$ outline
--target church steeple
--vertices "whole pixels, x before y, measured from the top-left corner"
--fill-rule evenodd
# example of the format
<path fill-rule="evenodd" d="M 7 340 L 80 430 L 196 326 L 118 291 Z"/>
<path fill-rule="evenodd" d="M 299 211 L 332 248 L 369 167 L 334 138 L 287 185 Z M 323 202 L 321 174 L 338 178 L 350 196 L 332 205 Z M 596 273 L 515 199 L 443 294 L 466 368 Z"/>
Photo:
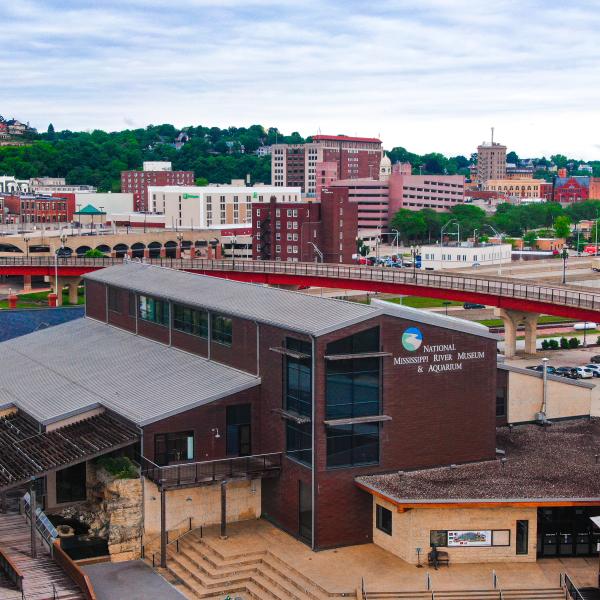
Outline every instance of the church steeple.
<path fill-rule="evenodd" d="M 391 175 L 392 169 L 392 165 L 390 159 L 384 151 L 380 162 L 379 175 L 379 180 L 383 181 L 387 181 Z"/>

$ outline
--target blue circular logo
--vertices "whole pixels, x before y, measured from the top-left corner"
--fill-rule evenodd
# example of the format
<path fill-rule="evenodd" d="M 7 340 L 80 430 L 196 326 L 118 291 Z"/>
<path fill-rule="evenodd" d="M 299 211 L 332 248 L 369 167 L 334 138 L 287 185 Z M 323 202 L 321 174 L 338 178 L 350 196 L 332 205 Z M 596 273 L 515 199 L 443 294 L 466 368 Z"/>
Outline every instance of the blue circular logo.
<path fill-rule="evenodd" d="M 422 333 L 419 329 L 415 327 L 410 328 L 406 329 L 402 336 L 402 344 L 405 349 L 409 351 L 415 351 L 421 346 L 423 339 Z"/>

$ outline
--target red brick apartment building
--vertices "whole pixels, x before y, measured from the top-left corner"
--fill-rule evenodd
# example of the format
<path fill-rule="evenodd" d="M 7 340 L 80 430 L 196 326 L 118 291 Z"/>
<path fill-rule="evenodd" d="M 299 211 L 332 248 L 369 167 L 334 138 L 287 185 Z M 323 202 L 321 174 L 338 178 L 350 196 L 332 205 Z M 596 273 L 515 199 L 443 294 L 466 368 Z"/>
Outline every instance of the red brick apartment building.
<path fill-rule="evenodd" d="M 358 204 L 349 201 L 348 190 L 331 188 L 322 192 L 321 202 L 277 202 L 274 197 L 268 204 L 252 204 L 252 234 L 253 244 L 252 255 L 254 260 L 271 260 L 287 262 L 310 262 L 317 261 L 349 264 L 353 261 L 352 257 L 356 250 L 356 240 L 358 233 Z"/>
<path fill-rule="evenodd" d="M 75 210 L 75 196 L 72 194 L 58 194 L 51 196 L 28 195 L 4 195 L 4 205 L 7 210 L 6 222 L 15 223 L 68 223 L 72 221 Z"/>
<path fill-rule="evenodd" d="M 133 193 L 133 211 L 142 212 L 148 211 L 149 204 L 148 191 L 148 186 L 189 186 L 194 185 L 195 180 L 193 171 L 178 171 L 162 170 L 160 171 L 125 171 L 121 172 L 121 192 L 128 193 Z"/>
<path fill-rule="evenodd" d="M 415 547 L 446 546 L 453 562 L 535 561 L 538 532 L 554 532 L 587 520 L 587 512 L 600 505 L 599 484 L 592 454 L 600 439 L 598 421 L 555 425 L 547 430 L 535 424 L 495 428 L 506 423 L 507 379 L 497 380 L 496 337 L 482 325 L 376 300 L 370 306 L 137 263 L 126 263 L 85 275 L 86 317 L 0 344 L 0 433 L 10 432 L 0 439 L 0 492 L 39 476 L 51 508 L 85 497 L 87 470 L 78 466 L 99 453 L 128 448 L 141 464 L 145 534 L 176 527 L 185 506 L 185 517 L 205 525 L 221 521 L 264 517 L 316 550 L 371 541 L 416 564 Z M 60 449 L 76 432 L 81 455 L 67 445 L 59 463 L 49 464 L 46 449 L 51 442 Z M 20 449 L 33 459 L 27 462 L 14 447 L 17 420 L 28 440 Z M 101 430 L 106 440 L 87 451 L 88 437 Z M 588 534 L 584 553 L 598 553 Z M 552 446 L 552 470 L 544 453 Z M 568 552 L 583 553 L 579 540 Z M 532 381 L 542 376 L 520 368 Z"/>
<path fill-rule="evenodd" d="M 300 186 L 303 193 L 314 197 L 317 192 L 317 175 L 323 170 L 327 171 L 330 180 L 335 172 L 335 179 L 377 178 L 379 172 L 382 155 L 382 143 L 380 139 L 344 136 L 314 135 L 311 142 L 300 144 L 276 144 L 272 146 L 271 161 L 272 184 L 276 186 Z"/>

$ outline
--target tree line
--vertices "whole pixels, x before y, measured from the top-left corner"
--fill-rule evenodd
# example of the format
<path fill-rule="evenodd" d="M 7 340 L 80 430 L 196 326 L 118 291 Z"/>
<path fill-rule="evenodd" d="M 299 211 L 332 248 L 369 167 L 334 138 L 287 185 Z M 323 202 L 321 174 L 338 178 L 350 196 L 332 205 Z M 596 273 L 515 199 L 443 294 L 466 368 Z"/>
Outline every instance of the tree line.
<path fill-rule="evenodd" d="M 571 236 L 571 224 L 575 224 L 582 220 L 594 220 L 600 218 L 600 201 L 592 200 L 563 207 L 558 203 L 552 202 L 516 205 L 505 203 L 498 205 L 495 214 L 489 214 L 480 208 L 469 204 L 460 204 L 453 207 L 449 212 L 439 213 L 427 208 L 417 211 L 401 209 L 394 215 L 390 222 L 390 230 L 396 230 L 404 243 L 435 243 L 440 241 L 443 229 L 444 236 L 455 241 L 460 228 L 460 239 L 475 238 L 482 240 L 494 236 L 496 231 L 509 237 L 524 237 L 525 241 L 532 241 L 539 237 L 553 237 L 566 238 Z M 590 238 L 595 239 L 594 229 Z"/>

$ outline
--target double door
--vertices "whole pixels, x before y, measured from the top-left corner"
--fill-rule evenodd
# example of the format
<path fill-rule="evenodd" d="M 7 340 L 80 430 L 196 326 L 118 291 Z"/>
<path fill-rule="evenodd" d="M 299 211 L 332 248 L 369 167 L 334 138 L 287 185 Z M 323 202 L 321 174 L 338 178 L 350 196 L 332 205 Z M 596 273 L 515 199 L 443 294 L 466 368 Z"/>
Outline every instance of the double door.
<path fill-rule="evenodd" d="M 600 514 L 600 509 L 591 507 L 574 508 L 570 507 L 563 507 L 559 508 L 542 508 L 538 510 L 538 536 L 537 553 L 539 557 L 554 557 L 591 556 L 598 554 L 598 545 L 600 541 L 600 533 L 591 522 L 590 517 Z"/>

